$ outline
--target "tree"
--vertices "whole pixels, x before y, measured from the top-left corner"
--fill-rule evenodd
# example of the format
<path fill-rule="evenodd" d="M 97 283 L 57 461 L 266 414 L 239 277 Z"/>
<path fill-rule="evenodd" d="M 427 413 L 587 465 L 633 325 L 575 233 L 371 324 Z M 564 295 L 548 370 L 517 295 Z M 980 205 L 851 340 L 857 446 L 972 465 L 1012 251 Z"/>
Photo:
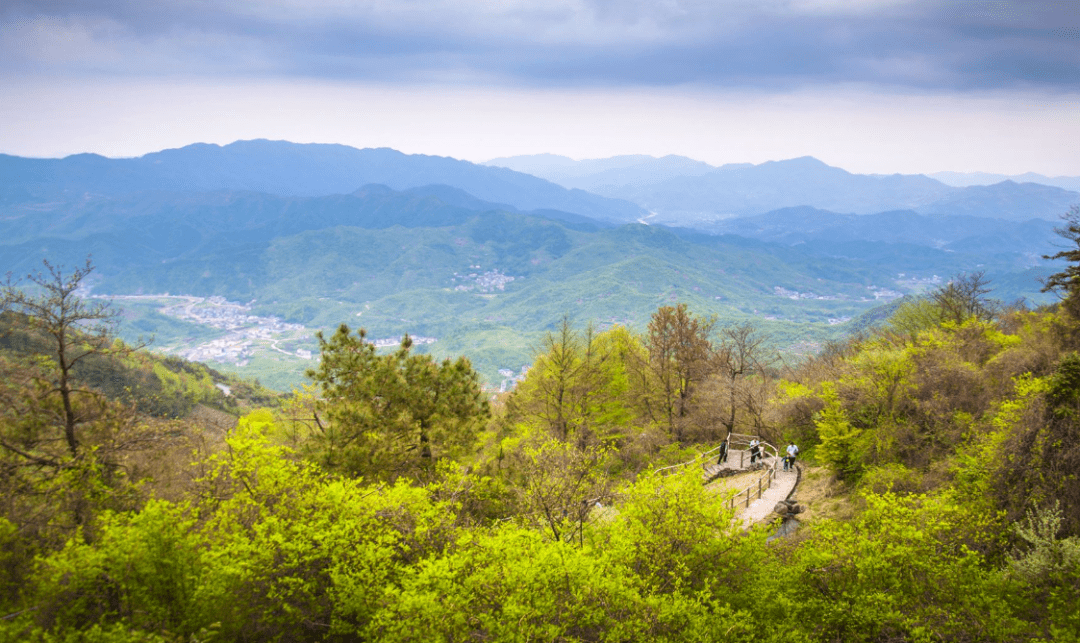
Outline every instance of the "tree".
<path fill-rule="evenodd" d="M 527 446 L 517 454 L 521 479 L 519 488 L 524 516 L 540 527 L 549 530 L 555 540 L 577 541 L 582 544 L 584 524 L 596 503 L 608 500 L 610 480 L 600 468 L 604 453 L 595 447 L 581 449 L 557 440 L 548 440 L 537 446 Z"/>
<path fill-rule="evenodd" d="M 920 297 L 907 300 L 900 304 L 888 319 L 884 328 L 886 332 L 891 333 L 899 338 L 912 342 L 916 340 L 919 333 L 938 326 L 944 319 L 942 308 L 929 298 Z"/>
<path fill-rule="evenodd" d="M 92 357 L 119 357 L 135 349 L 112 339 L 117 314 L 104 302 L 87 303 L 78 293 L 94 267 L 88 258 L 85 265 L 67 274 L 61 266 L 44 262 L 45 270 L 27 275 L 28 291 L 9 274 L 0 291 L 5 344 L 12 350 L 0 358 L 0 495 L 5 501 L 3 512 L 21 525 L 26 532 L 47 532 L 58 538 L 67 538 L 67 529 L 87 525 L 94 509 L 106 506 L 128 506 L 135 495 L 125 468 L 124 455 L 157 444 L 158 434 L 144 426 L 133 406 L 116 402 L 79 381 L 77 369 Z"/>
<path fill-rule="evenodd" d="M 319 387 L 322 396 L 314 408 L 310 432 L 312 454 L 326 468 L 354 475 L 370 475 L 392 478 L 431 470 L 436 458 L 461 456 L 472 445 L 480 428 L 489 415 L 489 405 L 480 388 L 478 376 L 466 358 L 438 363 L 429 355 L 411 353 L 412 341 L 406 334 L 397 350 L 388 355 L 379 355 L 374 344 L 366 340 L 364 328 L 354 335 L 344 323 L 329 340 L 317 334 L 322 354 L 321 366 L 307 373 Z"/>
<path fill-rule="evenodd" d="M 564 318 L 556 331 L 547 334 L 526 378 L 510 398 L 509 405 L 512 415 L 541 426 L 553 437 L 564 442 L 576 438 L 583 448 L 600 430 L 628 423 L 629 417 L 622 400 L 627 385 L 624 364 L 620 354 L 625 343 L 630 340 L 628 333 L 622 328 L 596 334 L 591 323 L 581 333 L 573 329 L 568 318 Z"/>
<path fill-rule="evenodd" d="M 960 324 L 969 319 L 973 318 L 979 321 L 991 321 L 1000 309 L 1000 303 L 985 296 L 992 291 L 983 271 L 958 275 L 946 285 L 936 290 L 929 296 L 939 309 L 942 321 L 949 321 Z"/>
<path fill-rule="evenodd" d="M 32 329 L 48 340 L 51 346 L 50 357 L 54 359 L 49 375 L 47 396 L 58 396 L 62 407 L 61 418 L 64 439 L 71 457 L 79 455 L 80 442 L 77 428 L 86 419 L 77 408 L 77 398 L 81 396 L 97 396 L 96 392 L 77 387 L 73 379 L 73 370 L 78 363 L 89 355 L 113 352 L 114 348 L 131 350 L 114 345 L 113 336 L 117 313 L 104 302 L 88 303 L 77 295 L 83 280 L 95 269 L 88 258 L 85 265 L 66 276 L 61 266 L 44 261 L 46 272 L 31 273 L 26 277 L 39 291 L 29 293 L 21 289 L 10 273 L 0 292 L 3 310 L 21 316 Z"/>
<path fill-rule="evenodd" d="M 740 427 L 759 435 L 764 431 L 764 415 L 768 394 L 768 370 L 772 364 L 772 358 L 766 351 L 764 345 L 766 339 L 752 324 L 746 323 L 723 328 L 720 332 L 720 341 L 713 357 L 713 372 L 705 384 L 711 393 L 705 403 L 708 411 L 701 420 L 710 426 L 718 422 L 728 436 Z"/>
<path fill-rule="evenodd" d="M 1071 263 L 1061 271 L 1053 274 L 1047 278 L 1043 285 L 1042 292 L 1055 291 L 1064 299 L 1066 309 L 1075 317 L 1080 316 L 1080 205 L 1074 205 L 1061 217 L 1066 224 L 1054 230 L 1074 246 L 1051 255 L 1043 255 L 1044 259 L 1055 260 L 1064 259 Z"/>
<path fill-rule="evenodd" d="M 1018 403 L 1022 410 L 1017 414 L 1011 430 L 999 453 L 993 481 L 999 504 L 1009 512 L 1009 519 L 1019 521 L 1033 503 L 1045 507 L 1058 502 L 1064 511 L 1061 529 L 1063 536 L 1080 536 L 1080 476 L 1076 473 L 1080 467 L 1080 354 L 1068 353 L 1061 358 L 1053 375 L 1043 380 L 1039 379 L 1018 388 Z"/>
<path fill-rule="evenodd" d="M 648 326 L 646 345 L 648 352 L 648 362 L 644 365 L 652 376 L 657 390 L 655 397 L 647 397 L 643 400 L 647 414 L 651 420 L 665 424 L 676 440 L 683 440 L 683 423 L 690 410 L 690 401 L 696 386 L 707 377 L 711 369 L 710 359 L 712 348 L 709 336 L 715 324 L 715 319 L 692 316 L 689 312 L 685 303 L 675 307 L 663 306 L 655 312 Z"/>

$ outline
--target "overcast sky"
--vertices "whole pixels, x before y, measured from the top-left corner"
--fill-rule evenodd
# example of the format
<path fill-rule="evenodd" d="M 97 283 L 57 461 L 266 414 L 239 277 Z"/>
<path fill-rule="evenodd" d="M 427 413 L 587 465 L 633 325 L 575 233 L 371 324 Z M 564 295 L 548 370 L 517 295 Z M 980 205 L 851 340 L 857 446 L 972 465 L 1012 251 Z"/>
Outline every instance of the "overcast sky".
<path fill-rule="evenodd" d="M 584 159 L 631 153 L 684 155 L 715 164 L 772 160 L 809 155 L 856 172 L 983 171 L 1080 175 L 1080 2 L 1065 0 L 365 0 L 2 0 L 0 15 L 0 153 L 50 157 L 88 151 L 113 156 L 131 156 L 199 141 L 224 144 L 238 139 L 263 138 L 380 147 L 480 161 L 499 156 L 548 152 Z"/>

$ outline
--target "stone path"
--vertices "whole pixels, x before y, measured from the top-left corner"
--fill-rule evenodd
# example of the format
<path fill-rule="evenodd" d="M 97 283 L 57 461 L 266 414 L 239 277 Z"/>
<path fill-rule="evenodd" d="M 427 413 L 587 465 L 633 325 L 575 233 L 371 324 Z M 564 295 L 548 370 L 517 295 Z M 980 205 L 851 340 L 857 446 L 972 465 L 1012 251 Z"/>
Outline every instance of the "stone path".
<path fill-rule="evenodd" d="M 748 527 L 761 521 L 768 517 L 777 503 L 787 498 L 795 486 L 798 477 L 796 471 L 784 471 L 778 468 L 772 487 L 764 491 L 760 499 L 751 500 L 749 507 L 745 507 L 737 515 L 742 521 L 744 527 Z M 741 505 L 737 505 L 735 510 L 739 511 Z"/>
<path fill-rule="evenodd" d="M 757 469 L 759 476 L 754 477 L 752 499 L 747 507 L 746 503 L 745 488 L 739 490 L 735 503 L 736 520 L 740 522 L 744 529 L 767 519 L 778 502 L 786 500 L 798 482 L 798 474 L 795 470 L 783 471 L 779 457 L 768 456 L 774 448 L 770 446 L 761 462 L 766 468 Z M 713 454 L 704 464 L 698 465 L 699 459 L 657 470 L 663 472 L 675 472 L 692 465 L 702 467 L 701 474 L 702 482 L 707 485 L 712 482 L 740 472 L 751 471 L 749 450 L 734 449 L 729 451 L 728 458 L 724 463 L 717 463 Z M 757 498 L 757 479 L 767 473 L 767 467 L 776 467 L 776 475 L 770 488 L 763 490 L 761 497 Z"/>

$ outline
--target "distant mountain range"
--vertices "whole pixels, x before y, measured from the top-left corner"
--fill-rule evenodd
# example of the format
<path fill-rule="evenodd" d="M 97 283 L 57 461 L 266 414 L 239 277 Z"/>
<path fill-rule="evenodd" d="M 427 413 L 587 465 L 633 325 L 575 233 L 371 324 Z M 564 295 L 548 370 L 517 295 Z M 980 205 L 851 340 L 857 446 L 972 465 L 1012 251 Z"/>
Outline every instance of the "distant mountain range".
<path fill-rule="evenodd" d="M 758 164 L 738 164 L 715 167 L 683 157 L 624 156 L 580 162 L 550 154 L 496 159 L 487 163 L 532 173 L 559 184 L 633 202 L 655 214 L 648 221 L 688 227 L 707 227 L 712 222 L 730 217 L 755 215 L 790 207 L 807 206 L 841 213 L 868 214 L 905 209 L 933 215 L 962 215 L 1023 221 L 1032 218 L 1055 220 L 1073 204 L 1080 201 L 1080 193 L 1052 185 L 1006 181 L 986 186 L 956 187 L 923 175 L 857 175 L 808 157 Z M 1062 185 L 1074 185 L 1065 177 L 1057 181 Z"/>
<path fill-rule="evenodd" d="M 682 157 L 629 156 L 584 163 L 550 155 L 505 161 L 517 169 L 490 167 L 450 159 L 335 146 L 250 141 L 223 146 L 195 145 L 127 160 L 81 155 L 59 160 L 0 156 L 0 270 L 23 274 L 38 267 L 42 258 L 72 266 L 92 253 L 96 266 L 93 293 L 124 296 L 124 335 L 155 334 L 158 348 L 214 356 L 281 389 L 300 383 L 316 329 L 331 329 L 343 322 L 368 328 L 373 337 L 392 338 L 406 332 L 426 338 L 422 348 L 442 356 L 469 355 L 491 383 L 531 361 L 532 346 L 567 313 L 577 321 L 643 327 L 652 311 L 664 303 L 687 302 L 699 314 L 716 314 L 722 323 L 751 320 L 771 334 L 778 347 L 804 351 L 844 333 L 846 321 L 905 293 L 919 293 L 962 271 L 986 270 L 1002 299 L 1046 300 L 1037 281 L 1053 270 L 1040 256 L 1055 251 L 1054 218 L 1076 194 L 1048 186 L 1010 182 L 956 189 L 926 177 L 871 177 L 851 174 L 810 158 L 716 168 Z M 591 182 L 627 187 L 686 209 L 648 214 L 645 205 L 581 190 Z M 739 204 L 744 216 L 733 218 L 690 209 L 708 200 Z M 852 212 L 894 203 L 909 204 L 861 214 Z M 565 186 L 517 170 L 545 172 Z M 798 204 L 754 213 L 775 202 Z M 1011 217 L 985 215 L 1007 206 Z M 256 327 L 240 338 L 236 325 Z"/>
<path fill-rule="evenodd" d="M 120 196 L 149 191 L 196 192 L 216 190 L 252 191 L 283 196 L 318 196 L 350 193 L 367 184 L 381 184 L 398 190 L 435 184 L 452 186 L 484 201 L 501 204 L 506 208 L 527 210 L 548 209 L 615 222 L 633 221 L 646 214 L 640 207 L 627 202 L 569 189 L 533 176 L 501 168 L 489 167 L 445 157 L 406 154 L 390 149 L 358 149 L 341 145 L 297 144 L 281 141 L 254 140 L 237 142 L 224 146 L 197 144 L 129 159 L 111 159 L 87 153 L 59 159 L 30 159 L 0 154 L 0 203 L 20 203 L 86 196 Z"/>
<path fill-rule="evenodd" d="M 1015 183 L 1032 183 L 1054 187 L 1076 192 L 1080 192 L 1080 176 L 1065 176 L 1049 177 L 1041 174 L 1029 172 L 1017 175 L 1011 175 L 977 172 L 970 173 L 950 172 L 937 172 L 926 175 L 950 186 L 958 187 L 983 186 L 991 185 L 1005 181 L 1011 181 Z"/>

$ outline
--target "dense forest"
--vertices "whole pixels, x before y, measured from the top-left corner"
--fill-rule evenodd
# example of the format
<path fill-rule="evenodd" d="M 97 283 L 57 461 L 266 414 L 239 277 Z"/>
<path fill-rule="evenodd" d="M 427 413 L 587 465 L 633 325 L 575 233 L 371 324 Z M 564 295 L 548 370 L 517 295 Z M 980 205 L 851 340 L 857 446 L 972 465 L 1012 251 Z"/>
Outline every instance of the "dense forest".
<path fill-rule="evenodd" d="M 658 308 L 644 333 L 563 323 L 547 334 L 525 379 L 514 392 L 490 400 L 467 358 L 441 361 L 414 351 L 408 336 L 395 351 L 377 350 L 365 333 L 345 327 L 318 339 L 322 357 L 306 388 L 282 396 L 189 362 L 156 356 L 113 338 L 114 311 L 77 296 L 90 264 L 69 273 L 54 266 L 4 287 L 0 339 L 0 640 L 43 642 L 328 641 L 1080 641 L 1080 250 L 1058 253 L 1070 266 L 1047 283 L 1064 297 L 1060 305 L 1036 310 L 997 302 L 983 274 L 962 274 L 927 296 L 904 300 L 883 322 L 798 364 L 779 360 L 758 328 L 696 315 L 683 304 Z M 703 484 L 698 469 L 663 477 L 653 471 L 709 449 L 733 432 L 799 444 L 805 519 L 796 533 L 776 539 L 771 523 L 744 529 L 729 503 L 729 487 Z M 1062 233 L 1080 249 L 1080 213 L 1075 208 Z"/>

